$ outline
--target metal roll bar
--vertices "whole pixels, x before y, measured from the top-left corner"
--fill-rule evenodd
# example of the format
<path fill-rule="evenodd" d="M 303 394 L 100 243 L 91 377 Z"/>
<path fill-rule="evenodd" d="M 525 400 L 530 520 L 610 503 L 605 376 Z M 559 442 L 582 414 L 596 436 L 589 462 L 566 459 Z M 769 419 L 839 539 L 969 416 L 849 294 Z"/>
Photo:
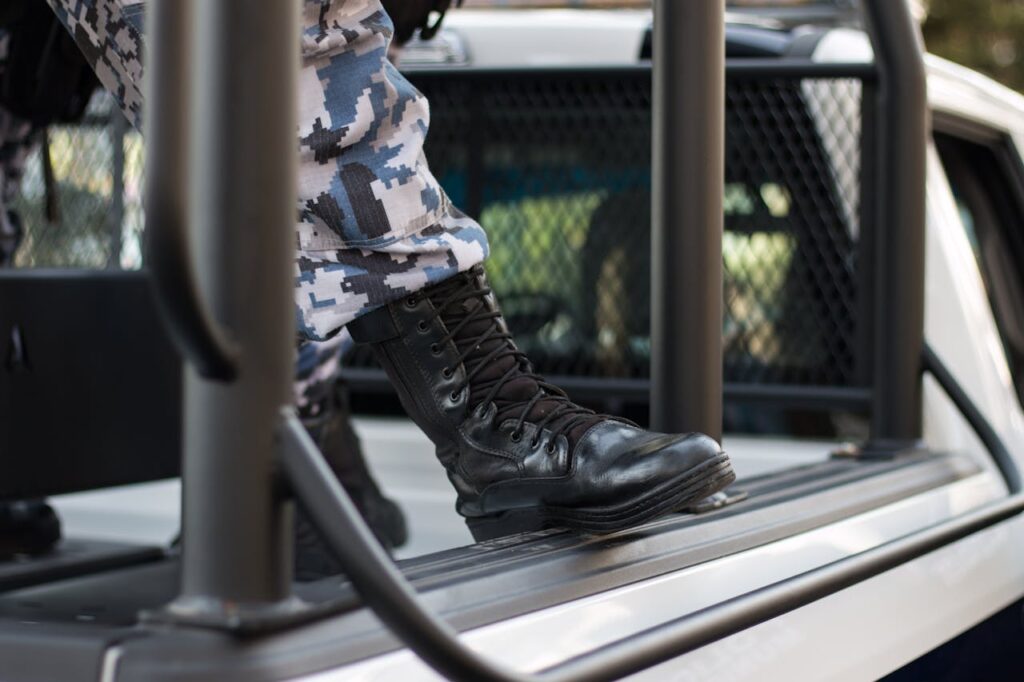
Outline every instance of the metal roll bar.
<path fill-rule="evenodd" d="M 919 368 L 924 346 L 925 237 L 926 223 L 926 153 L 930 126 L 923 42 L 920 29 L 905 0 L 864 0 L 863 9 L 879 72 L 875 112 L 874 167 L 865 169 L 877 200 L 870 215 L 873 263 L 865 264 L 873 272 L 872 320 L 863 320 L 862 324 L 874 324 L 870 338 L 873 396 L 870 439 L 865 451 L 890 453 L 919 447 L 922 434 L 922 398 Z"/>
<path fill-rule="evenodd" d="M 964 417 L 986 449 L 990 453 L 997 468 L 1003 477 L 1010 493 L 1020 493 L 1024 488 L 1024 483 L 1013 456 L 993 427 L 929 344 L 925 343 L 921 368 L 932 376 Z"/>
<path fill-rule="evenodd" d="M 188 225 L 188 146 L 190 138 L 190 79 L 182 77 L 189 72 L 192 60 L 189 34 L 192 11 L 191 2 L 174 3 L 159 1 L 150 2 L 147 105 L 145 109 L 146 151 L 146 262 L 157 294 L 156 298 L 167 328 L 178 350 L 203 377 L 226 381 L 236 377 L 239 350 L 212 314 L 201 295 L 192 261 Z"/>
<path fill-rule="evenodd" d="M 654 3 L 652 147 L 652 299 L 650 416 L 652 428 L 667 432 L 702 432 L 722 440 L 723 368 L 722 340 L 723 300 L 722 250 L 725 135 L 725 55 L 724 0 L 659 0 Z"/>
<path fill-rule="evenodd" d="M 292 291 L 296 179 L 296 86 L 298 70 L 299 4 L 289 1 L 262 2 L 256 12 L 246 0 L 153 0 L 149 6 L 149 98 L 146 105 L 150 180 L 147 214 L 153 275 L 171 332 L 186 356 L 183 475 L 183 546 L 181 595 L 162 614 L 171 621 L 230 627 L 246 619 L 292 613 L 297 607 L 291 596 L 291 524 L 288 506 L 275 489 L 275 432 L 280 407 L 291 402 L 295 334 Z M 198 247 L 189 254 L 189 237 Z"/>

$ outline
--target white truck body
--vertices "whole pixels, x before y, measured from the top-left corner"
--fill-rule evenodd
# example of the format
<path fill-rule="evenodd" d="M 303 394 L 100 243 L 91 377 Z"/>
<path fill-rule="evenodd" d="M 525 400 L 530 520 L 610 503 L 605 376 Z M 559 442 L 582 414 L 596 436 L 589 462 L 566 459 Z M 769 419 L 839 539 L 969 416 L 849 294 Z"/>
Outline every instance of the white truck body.
<path fill-rule="evenodd" d="M 1017 517 L 776 619 L 659 666 L 635 678 L 651 680 L 870 680 L 900 668 L 1024 596 L 1024 518 Z M 924 398 L 925 441 L 934 449 L 964 453 L 978 465 L 978 472 L 954 483 L 793 536 L 697 565 L 464 632 L 464 640 L 477 650 L 518 670 L 535 670 L 653 626 L 890 541 L 1007 496 L 1006 486 L 970 427 L 932 380 L 926 380 Z M 926 337 L 1024 466 L 1024 417 L 988 298 L 938 153 L 929 151 L 927 190 Z M 465 10 L 450 13 L 440 47 L 414 45 L 405 60 L 410 67 L 431 59 L 462 61 L 474 67 L 597 66 L 635 64 L 652 15 L 644 11 L 546 10 Z M 410 521 L 412 542 L 399 556 L 412 556 L 471 542 L 453 508 L 454 494 L 434 460 L 430 443 L 405 419 L 365 418 L 356 421 L 371 463 L 388 493 L 401 503 Z M 165 543 L 177 532 L 178 483 L 173 481 L 57 498 L 69 534 Z M 1024 148 L 1024 98 L 971 71 L 933 57 L 928 59 L 929 93 L 932 110 L 974 122 L 1006 134 L 1020 150 Z M 741 477 L 825 459 L 838 444 L 726 436 L 725 444 Z M 434 680 L 437 676 L 409 651 L 397 651 L 367 659 L 346 667 L 303 678 L 310 680 Z M 870 44 L 859 30 L 836 29 L 820 40 L 814 54 L 817 62 L 870 62 Z"/>

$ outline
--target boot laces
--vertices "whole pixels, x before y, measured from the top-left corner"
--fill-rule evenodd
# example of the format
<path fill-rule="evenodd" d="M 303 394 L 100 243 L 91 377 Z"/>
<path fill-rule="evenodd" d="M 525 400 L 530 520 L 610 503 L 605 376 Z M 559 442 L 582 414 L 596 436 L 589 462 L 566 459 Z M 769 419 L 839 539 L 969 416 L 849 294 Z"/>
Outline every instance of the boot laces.
<path fill-rule="evenodd" d="M 450 331 L 437 342 L 434 351 L 453 340 L 459 353 L 454 365 L 465 364 L 466 376 L 453 388 L 452 399 L 470 387 L 471 406 L 497 406 L 495 421 L 499 423 L 517 414 L 515 426 L 510 436 L 515 443 L 522 439 L 524 423 L 530 422 L 536 426 L 536 434 L 530 446 L 536 448 L 546 426 L 551 430 L 546 451 L 553 454 L 559 435 L 569 436 L 574 429 L 604 419 L 613 419 L 573 403 L 564 391 L 535 373 L 529 360 L 515 345 L 512 336 L 501 322 L 501 311 L 489 307 L 485 300 L 492 292 L 491 287 L 476 283 L 477 268 L 435 286 L 429 297 L 435 305 L 435 310 L 424 324 L 441 317 Z M 536 387 L 528 399 L 518 390 L 509 390 L 515 383 L 519 389 L 529 386 L 523 380 L 532 382 Z M 446 378 L 453 376 L 454 368 L 448 367 L 443 372 Z M 503 372 L 485 372 L 507 366 Z M 462 304 L 462 309 L 456 310 L 457 304 Z"/>

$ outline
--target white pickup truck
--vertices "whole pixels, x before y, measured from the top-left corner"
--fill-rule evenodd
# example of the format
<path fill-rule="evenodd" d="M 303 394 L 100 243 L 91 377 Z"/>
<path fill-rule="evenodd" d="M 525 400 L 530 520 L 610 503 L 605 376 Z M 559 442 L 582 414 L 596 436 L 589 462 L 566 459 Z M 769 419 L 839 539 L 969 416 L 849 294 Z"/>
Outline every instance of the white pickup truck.
<path fill-rule="evenodd" d="M 382 376 L 358 350 L 348 361 L 363 446 L 388 495 L 399 501 L 409 519 L 410 543 L 397 553 L 400 568 L 432 608 L 456 626 L 472 649 L 518 670 L 537 670 L 688 614 L 728 607 L 731 600 L 955 521 L 1016 492 L 1006 464 L 993 459 L 990 440 L 998 438 L 1019 468 L 1024 461 L 1024 98 L 975 72 L 928 56 L 928 93 L 935 129 L 928 152 L 925 337 L 992 432 L 984 435 L 931 375 L 923 380 L 923 450 L 889 457 L 867 457 L 854 445 L 866 437 L 870 397 L 863 363 L 863 272 L 857 256 L 866 230 L 862 107 L 873 58 L 869 37 L 857 27 L 784 26 L 762 13 L 729 17 L 725 267 L 726 448 L 733 458 L 745 499 L 720 509 L 671 516 L 637 531 L 594 539 L 552 530 L 473 545 L 427 438 L 395 410 Z M 513 329 L 536 362 L 584 401 L 646 419 L 650 152 L 650 12 L 641 10 L 452 10 L 437 40 L 408 47 L 400 64 L 432 100 L 431 165 L 456 202 L 481 219 L 492 238 L 492 279 L 506 301 Z M 755 626 L 647 670 L 636 679 L 715 680 L 1023 679 L 1024 517 L 1010 516 Z M 98 652 L 89 679 L 203 679 L 414 680 L 436 675 L 354 601 L 334 619 L 281 639 L 181 657 L 169 650 L 166 667 L 148 667 L 134 652 L 148 636 L 127 607 L 102 609 L 142 580 L 155 607 L 173 588 L 151 588 L 174 571 L 148 562 L 142 569 L 120 567 L 116 584 L 102 572 L 0 594 L 0 620 L 97 622 L 102 634 L 81 636 Z M 166 545 L 178 529 L 178 483 L 166 481 L 55 497 L 69 537 Z M 311 601 L 338 585 L 336 578 L 302 586 Z M 771 69 L 812 64 L 802 77 Z M 253 656 L 274 664 L 255 671 Z M 40 607 L 53 593 L 60 608 Z"/>

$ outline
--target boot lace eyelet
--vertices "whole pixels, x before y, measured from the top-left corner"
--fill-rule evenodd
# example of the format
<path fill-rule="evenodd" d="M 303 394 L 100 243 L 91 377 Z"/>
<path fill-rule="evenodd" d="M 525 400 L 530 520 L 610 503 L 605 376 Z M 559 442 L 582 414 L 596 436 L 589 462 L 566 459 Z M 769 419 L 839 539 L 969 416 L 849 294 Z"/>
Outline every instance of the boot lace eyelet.
<path fill-rule="evenodd" d="M 459 402 L 457 401 L 461 398 L 462 392 L 461 390 L 457 392 L 452 392 L 449 396 L 453 403 L 454 402 Z"/>
<path fill-rule="evenodd" d="M 510 438 L 512 442 L 516 443 L 520 442 L 522 438 L 522 434 L 518 431 L 514 431 L 510 434 Z"/>
<path fill-rule="evenodd" d="M 429 327 L 427 323 L 426 322 L 422 320 L 418 322 L 417 327 L 420 332 L 424 332 L 428 331 Z"/>
<path fill-rule="evenodd" d="M 454 374 L 453 368 L 445 367 L 442 371 L 443 378 L 448 379 L 452 378 Z"/>
<path fill-rule="evenodd" d="M 557 449 L 554 443 L 548 443 L 548 444 L 545 448 L 545 452 L 550 455 L 554 455 L 556 453 Z"/>
<path fill-rule="evenodd" d="M 407 298 L 405 302 L 407 307 L 412 308 L 416 307 L 418 303 L 417 299 L 411 296 Z"/>
<path fill-rule="evenodd" d="M 437 343 L 433 343 L 430 348 L 432 354 L 435 355 L 440 355 L 442 351 L 441 347 Z"/>

